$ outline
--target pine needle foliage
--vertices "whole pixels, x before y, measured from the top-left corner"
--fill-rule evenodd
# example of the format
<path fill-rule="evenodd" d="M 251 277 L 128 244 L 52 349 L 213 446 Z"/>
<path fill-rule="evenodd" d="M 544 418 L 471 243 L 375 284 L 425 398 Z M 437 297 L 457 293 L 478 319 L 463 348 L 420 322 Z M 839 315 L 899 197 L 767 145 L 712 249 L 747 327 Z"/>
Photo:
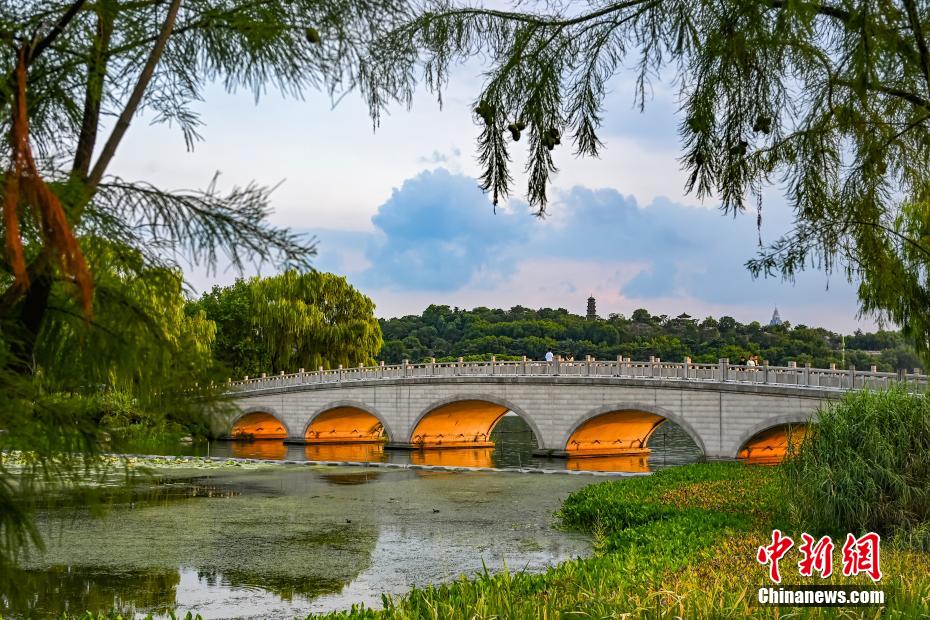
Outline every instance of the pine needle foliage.
<path fill-rule="evenodd" d="M 540 9 L 519 1 L 501 9 L 447 0 L 428 0 L 417 17 L 378 43 L 376 68 L 392 74 L 400 67 L 441 95 L 454 65 L 472 57 L 487 62 L 486 81 L 475 102 L 481 182 L 496 203 L 511 193 L 511 154 L 514 147 L 525 148 L 514 128 L 525 126 L 529 143 L 524 167 L 528 175 L 527 198 L 541 216 L 547 212 L 549 187 L 559 158 L 598 155 L 602 145 L 600 132 L 610 80 L 621 73 L 633 75 L 632 103 L 642 109 L 649 104 L 653 86 L 663 76 L 677 87 L 680 106 L 681 165 L 687 174 L 686 190 L 703 199 L 719 200 L 722 211 L 734 215 L 755 207 L 760 228 L 759 255 L 746 264 L 754 275 L 779 275 L 790 280 L 804 268 L 821 268 L 859 282 L 860 312 L 899 324 L 925 358 L 930 359 L 930 117 L 930 4 L 911 0 L 602 0 L 545 2 Z M 772 185 L 782 190 L 796 219 L 790 231 L 767 246 L 761 245 L 762 192 Z"/>
<path fill-rule="evenodd" d="M 110 430 L 103 422 L 106 401 L 122 394 L 135 410 L 144 412 L 150 429 L 169 421 L 189 428 L 198 425 L 208 431 L 212 417 L 225 413 L 228 405 L 218 398 L 220 377 L 211 353 L 215 326 L 201 314 L 186 315 L 181 276 L 177 270 L 147 265 L 141 254 L 103 240 L 83 239 L 83 252 L 95 267 L 95 296 L 89 325 L 79 298 L 75 298 L 64 284 L 53 287 L 46 316 L 34 355 L 35 372 L 25 376 L 4 365 L 0 375 L 4 397 L 0 407 L 0 592 L 16 594 L 16 585 L 5 580 L 15 574 L 8 569 L 28 541 L 40 548 L 42 542 L 33 523 L 33 512 L 44 496 L 63 486 L 87 490 L 87 500 L 92 502 L 95 479 L 120 473 L 96 458 L 102 449 L 112 449 Z M 6 464 L 3 454 L 9 450 L 28 450 L 26 463 Z M 0 359 L 10 350 L 4 339 Z"/>

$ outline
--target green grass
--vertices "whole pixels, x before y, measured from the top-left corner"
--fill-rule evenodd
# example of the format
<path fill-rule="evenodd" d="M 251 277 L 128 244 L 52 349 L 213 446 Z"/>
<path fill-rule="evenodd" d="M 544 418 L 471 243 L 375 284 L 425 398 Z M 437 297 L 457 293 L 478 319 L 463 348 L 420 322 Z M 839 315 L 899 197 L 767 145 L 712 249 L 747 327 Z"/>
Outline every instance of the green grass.
<path fill-rule="evenodd" d="M 854 394 L 826 410 L 800 450 L 780 467 L 762 467 L 731 463 L 702 463 L 667 469 L 650 476 L 604 482 L 580 489 L 567 497 L 558 514 L 563 526 L 591 534 L 597 544 L 593 557 L 564 562 L 540 574 L 489 571 L 442 585 L 415 588 L 401 597 L 384 596 L 382 611 L 361 607 L 311 618 L 333 620 L 388 619 L 713 618 L 930 618 L 930 400 L 898 391 Z M 847 532 L 878 531 L 889 538 L 881 551 L 886 606 L 879 608 L 763 608 L 754 603 L 758 587 L 769 585 L 767 568 L 755 562 L 757 547 L 769 543 L 772 529 L 777 527 L 799 541 L 801 532 L 833 534 L 835 541 Z M 799 555 L 795 547 L 782 562 L 783 584 L 873 584 L 866 576 L 843 578 L 839 550 L 834 553 L 835 574 L 828 579 L 800 577 L 795 566 Z"/>

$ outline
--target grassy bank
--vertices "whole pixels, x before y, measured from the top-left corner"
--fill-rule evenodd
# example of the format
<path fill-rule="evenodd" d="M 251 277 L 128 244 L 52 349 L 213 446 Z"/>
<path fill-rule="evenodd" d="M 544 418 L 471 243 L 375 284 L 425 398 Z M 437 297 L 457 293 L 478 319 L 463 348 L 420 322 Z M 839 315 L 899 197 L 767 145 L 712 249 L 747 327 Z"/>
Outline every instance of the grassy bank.
<path fill-rule="evenodd" d="M 785 516 L 785 491 L 775 468 L 751 467 L 735 463 L 710 463 L 673 468 L 649 477 L 606 482 L 586 487 L 568 497 L 559 514 L 565 526 L 592 533 L 598 544 L 594 557 L 565 562 L 541 574 L 508 573 L 488 574 L 435 587 L 419 588 L 398 599 L 386 598 L 384 611 L 358 609 L 321 616 L 330 619 L 382 618 L 604 618 L 608 617 L 701 618 L 785 617 L 800 618 L 843 617 L 930 618 L 930 555 L 884 547 L 881 554 L 887 608 L 794 608 L 781 610 L 754 605 L 757 588 L 767 583 L 767 571 L 754 560 L 757 546 L 768 543 L 772 529 L 778 526 L 798 539 L 801 532 L 791 532 Z M 783 583 L 838 584 L 872 584 L 868 577 L 799 578 L 794 550 L 782 562 Z"/>
<path fill-rule="evenodd" d="M 563 526 L 590 533 L 596 541 L 596 553 L 592 557 L 565 562 L 539 575 L 516 572 L 490 572 L 442 585 L 414 589 L 399 598 L 385 597 L 383 611 L 360 608 L 310 618 L 333 620 L 372 618 L 409 619 L 485 618 L 489 619 L 608 618 L 930 618 L 930 554 L 883 545 L 881 557 L 887 606 L 883 608 L 761 608 L 754 603 L 758 587 L 768 584 L 767 569 L 755 561 L 757 546 L 770 543 L 771 530 L 777 526 L 798 541 L 801 533 L 792 529 L 788 519 L 786 488 L 778 468 L 747 466 L 736 463 L 702 463 L 664 470 L 652 476 L 592 484 L 568 496 L 559 513 Z M 799 578 L 796 565 L 799 555 L 795 547 L 782 561 L 783 584 L 872 584 L 868 577 Z M 840 550 L 834 552 L 835 573 L 840 574 Z"/>

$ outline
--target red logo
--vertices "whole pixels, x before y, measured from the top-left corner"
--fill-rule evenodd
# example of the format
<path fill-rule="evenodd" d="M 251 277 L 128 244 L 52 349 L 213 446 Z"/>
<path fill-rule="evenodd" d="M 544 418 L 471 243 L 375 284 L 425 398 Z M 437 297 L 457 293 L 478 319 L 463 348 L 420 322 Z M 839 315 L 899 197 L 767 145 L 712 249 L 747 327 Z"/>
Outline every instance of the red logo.
<path fill-rule="evenodd" d="M 795 543 L 790 537 L 783 536 L 781 530 L 775 529 L 772 533 L 772 543 L 767 546 L 759 546 L 757 553 L 757 561 L 761 564 L 771 564 L 770 569 L 770 577 L 773 582 L 780 583 L 781 579 L 779 568 L 779 562 Z"/>
<path fill-rule="evenodd" d="M 847 534 L 847 539 L 842 549 L 843 561 L 843 576 L 852 576 L 864 572 L 874 581 L 879 581 L 882 577 L 879 558 L 880 548 L 880 535 L 870 532 L 857 539 L 853 534 Z"/>
<path fill-rule="evenodd" d="M 827 578 L 833 573 L 833 555 L 834 545 L 832 541 L 828 536 L 824 536 L 814 544 L 814 538 L 807 533 L 803 533 L 802 538 L 804 542 L 799 548 L 804 558 L 798 563 L 799 571 L 802 576 L 812 576 L 813 570 L 817 570 L 822 578 Z"/>
<path fill-rule="evenodd" d="M 876 533 L 870 532 L 858 538 L 849 533 L 842 547 L 842 575 L 853 576 L 864 573 L 877 583 L 882 577 L 880 566 L 880 536 Z M 800 576 L 811 577 L 816 571 L 823 579 L 833 574 L 833 555 L 836 544 L 826 535 L 818 540 L 806 532 L 801 534 L 802 542 L 798 548 L 802 558 L 797 564 Z M 758 547 L 756 558 L 760 564 L 769 566 L 770 579 L 775 583 L 781 583 L 779 563 L 794 545 L 794 540 L 776 528 L 772 533 L 772 544 Z"/>

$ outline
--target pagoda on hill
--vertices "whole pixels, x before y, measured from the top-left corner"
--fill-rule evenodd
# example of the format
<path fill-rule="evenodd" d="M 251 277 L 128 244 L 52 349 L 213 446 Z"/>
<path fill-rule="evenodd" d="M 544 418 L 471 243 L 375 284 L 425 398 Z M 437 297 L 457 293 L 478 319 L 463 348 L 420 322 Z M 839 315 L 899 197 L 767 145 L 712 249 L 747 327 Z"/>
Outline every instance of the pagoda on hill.
<path fill-rule="evenodd" d="M 782 320 L 779 314 L 778 309 L 776 305 L 772 317 L 769 323 L 769 326 L 778 326 L 782 324 Z"/>
<path fill-rule="evenodd" d="M 598 318 L 596 312 L 596 301 L 593 296 L 589 296 L 587 303 L 587 309 L 586 320 L 595 320 Z"/>

